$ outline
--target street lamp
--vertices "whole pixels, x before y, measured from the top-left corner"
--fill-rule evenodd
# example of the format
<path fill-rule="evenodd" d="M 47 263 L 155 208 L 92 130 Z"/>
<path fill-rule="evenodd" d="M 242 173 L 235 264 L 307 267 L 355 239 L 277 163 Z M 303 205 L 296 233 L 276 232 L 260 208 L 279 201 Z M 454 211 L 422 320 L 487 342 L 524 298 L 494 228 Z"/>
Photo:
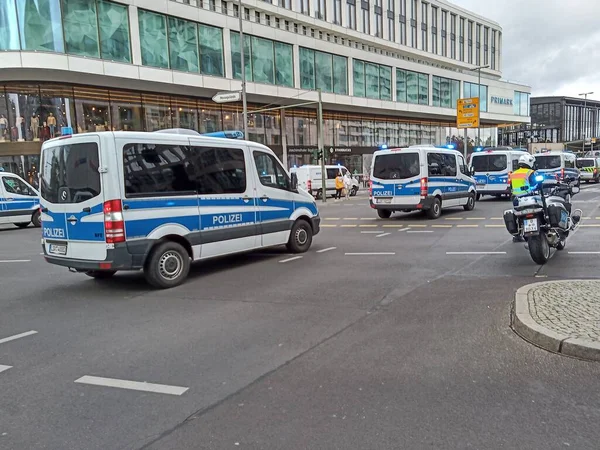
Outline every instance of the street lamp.
<path fill-rule="evenodd" d="M 247 125 L 247 107 L 246 84 L 245 57 L 245 46 L 243 30 L 243 17 L 242 19 L 243 9 L 241 0 L 238 0 L 239 35 L 240 43 L 240 51 L 241 73 L 242 80 L 241 81 L 241 91 L 243 111 L 243 125 L 242 130 L 244 134 L 244 139 L 248 139 L 246 131 Z"/>
<path fill-rule="evenodd" d="M 585 122 L 587 103 L 587 95 L 591 95 L 595 92 L 586 92 L 584 93 L 577 94 L 584 97 L 584 107 L 582 113 L 582 151 L 585 155 Z"/>
<path fill-rule="evenodd" d="M 478 88 L 479 110 L 478 131 L 478 141 L 477 146 L 481 145 L 480 131 L 481 123 L 481 113 L 480 115 L 481 109 L 481 69 L 485 69 L 490 67 L 489 63 L 486 65 L 478 66 L 471 69 L 469 70 L 472 71 L 478 71 Z"/>

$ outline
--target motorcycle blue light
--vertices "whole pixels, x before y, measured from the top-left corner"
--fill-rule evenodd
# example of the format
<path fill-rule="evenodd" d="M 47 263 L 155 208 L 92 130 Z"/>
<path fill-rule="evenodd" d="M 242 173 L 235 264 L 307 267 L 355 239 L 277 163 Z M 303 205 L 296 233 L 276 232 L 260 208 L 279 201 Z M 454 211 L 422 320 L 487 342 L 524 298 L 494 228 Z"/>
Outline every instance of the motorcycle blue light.
<path fill-rule="evenodd" d="M 540 182 L 542 182 L 544 180 L 544 176 L 542 175 L 538 175 L 535 177 L 535 181 Z"/>

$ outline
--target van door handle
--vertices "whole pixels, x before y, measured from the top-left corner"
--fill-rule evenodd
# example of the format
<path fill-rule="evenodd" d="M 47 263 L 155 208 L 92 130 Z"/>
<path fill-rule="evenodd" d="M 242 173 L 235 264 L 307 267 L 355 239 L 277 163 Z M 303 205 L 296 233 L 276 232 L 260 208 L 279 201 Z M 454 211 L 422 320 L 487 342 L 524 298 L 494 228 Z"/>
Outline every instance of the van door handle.
<path fill-rule="evenodd" d="M 82 212 L 90 213 L 91 212 L 91 208 L 90 207 L 86 207 L 82 209 Z"/>
<path fill-rule="evenodd" d="M 264 196 L 261 196 L 261 199 L 267 201 L 265 200 L 269 200 L 271 198 L 266 195 L 262 195 Z"/>

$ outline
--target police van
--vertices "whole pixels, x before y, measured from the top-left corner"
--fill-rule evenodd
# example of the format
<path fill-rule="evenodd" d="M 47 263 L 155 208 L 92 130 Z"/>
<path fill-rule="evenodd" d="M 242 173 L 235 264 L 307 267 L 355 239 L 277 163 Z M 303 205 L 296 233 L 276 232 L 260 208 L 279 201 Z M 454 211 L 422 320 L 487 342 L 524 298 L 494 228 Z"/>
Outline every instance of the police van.
<path fill-rule="evenodd" d="M 20 228 L 26 228 L 30 223 L 36 227 L 40 227 L 39 195 L 36 189 L 16 174 L 0 171 L 0 224 L 13 224 Z"/>
<path fill-rule="evenodd" d="M 320 219 L 314 198 L 296 187 L 295 177 L 290 177 L 271 149 L 258 143 L 202 136 L 195 132 L 180 134 L 176 129 L 159 132 L 100 132 L 61 137 L 44 142 L 42 147 L 40 181 L 43 250 L 46 261 L 97 278 L 109 278 L 118 271 L 143 269 L 147 281 L 155 287 L 168 288 L 181 284 L 189 273 L 190 262 L 272 246 L 287 245 L 290 251 L 298 253 L 307 251 L 319 230 Z"/>
<path fill-rule="evenodd" d="M 535 154 L 535 169 L 548 179 L 555 179 L 557 178 L 561 180 L 569 179 L 572 184 L 579 186 L 580 184 L 580 172 L 576 165 L 576 155 L 570 152 L 552 151 L 554 152 L 541 153 Z"/>
<path fill-rule="evenodd" d="M 471 155 L 470 166 L 474 171 L 478 200 L 481 196 L 488 195 L 498 197 L 503 196 L 510 198 L 510 174 L 518 169 L 518 160 L 526 150 L 524 149 L 513 149 L 509 147 L 502 147 L 498 148 L 488 148 L 482 151 L 475 152 Z"/>
<path fill-rule="evenodd" d="M 372 208 L 376 209 L 380 218 L 389 218 L 393 212 L 399 211 L 408 212 L 418 210 L 425 211 L 430 220 L 441 217 L 442 208 L 462 206 L 467 211 L 473 210 L 475 206 L 476 194 L 475 181 L 461 154 L 457 150 L 442 149 L 431 146 L 415 146 L 410 148 L 381 150 L 374 153 L 371 170 L 371 182 L 370 203 Z"/>
<path fill-rule="evenodd" d="M 576 158 L 576 166 L 580 172 L 580 176 L 581 180 L 587 183 L 591 182 L 598 183 L 600 180 L 600 158 L 596 157 L 585 157 L 581 158 Z"/>

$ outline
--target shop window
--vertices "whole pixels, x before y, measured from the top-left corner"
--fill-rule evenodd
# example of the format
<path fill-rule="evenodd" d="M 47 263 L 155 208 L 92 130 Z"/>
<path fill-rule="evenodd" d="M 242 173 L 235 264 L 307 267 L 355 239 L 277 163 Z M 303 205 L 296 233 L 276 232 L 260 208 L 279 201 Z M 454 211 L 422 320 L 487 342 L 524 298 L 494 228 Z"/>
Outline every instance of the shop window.
<path fill-rule="evenodd" d="M 198 131 L 198 112 L 196 102 L 194 99 L 190 99 L 178 97 L 171 97 L 172 116 L 173 128 L 183 128 Z"/>
<path fill-rule="evenodd" d="M 140 94 L 131 92 L 111 90 L 110 95 L 111 117 L 113 130 L 118 131 L 143 131 L 142 118 L 142 107 Z"/>
<path fill-rule="evenodd" d="M 35 1 L 17 1 L 17 9 L 21 46 L 22 50 L 55 52 L 64 53 L 63 30 L 61 20 L 61 13 L 60 0 L 39 0 Z"/>
<path fill-rule="evenodd" d="M 0 51 L 13 50 L 20 50 L 19 34 L 16 5 L 14 1 L 2 1 L 0 4 Z M 2 140 L 1 135 L 0 140 Z"/>
<path fill-rule="evenodd" d="M 36 138 L 34 133 L 37 133 L 37 139 L 41 140 L 47 130 L 49 139 L 49 129 L 42 130 L 43 125 L 47 118 L 47 113 L 41 116 L 41 104 L 38 85 L 16 85 L 7 87 L 8 124 L 9 122 L 8 138 L 12 141 L 17 141 L 34 140 Z M 56 132 L 56 126 L 53 131 Z"/>
<path fill-rule="evenodd" d="M 170 98 L 167 96 L 144 94 L 142 97 L 142 102 L 144 109 L 145 131 L 155 131 L 172 128 Z"/>
<path fill-rule="evenodd" d="M 76 123 L 76 133 L 109 131 L 111 130 L 110 121 L 110 106 L 109 102 L 108 91 L 100 89 L 83 87 L 76 87 L 74 94 L 74 104 Z"/>
<path fill-rule="evenodd" d="M 365 91 L 366 93 L 365 84 L 364 70 L 365 62 L 357 60 L 353 60 L 353 78 L 354 96 L 361 97 L 365 97 Z"/>
<path fill-rule="evenodd" d="M 143 65 L 161 68 L 169 68 L 169 57 L 167 37 L 167 28 L 166 17 L 160 14 L 155 13 L 140 9 L 138 12 L 139 24 L 139 32 L 141 49 L 142 63 Z"/>
<path fill-rule="evenodd" d="M 0 90 L 0 143 L 10 141 L 10 124 L 8 119 L 9 115 L 8 113 L 7 98 L 4 92 L 4 89 Z"/>
<path fill-rule="evenodd" d="M 173 17 L 168 17 L 169 52 L 170 60 L 170 67 L 175 70 L 190 72 L 199 72 L 198 42 L 197 24 L 192 22 Z"/>

